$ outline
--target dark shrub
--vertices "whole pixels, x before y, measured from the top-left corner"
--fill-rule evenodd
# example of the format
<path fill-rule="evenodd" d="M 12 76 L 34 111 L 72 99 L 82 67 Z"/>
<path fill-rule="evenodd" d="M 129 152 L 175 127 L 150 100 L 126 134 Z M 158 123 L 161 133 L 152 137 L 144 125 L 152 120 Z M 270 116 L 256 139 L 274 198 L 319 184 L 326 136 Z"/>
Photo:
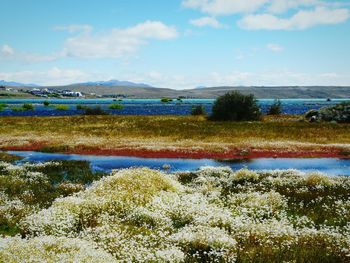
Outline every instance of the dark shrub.
<path fill-rule="evenodd" d="M 275 100 L 273 104 L 269 107 L 269 109 L 267 113 L 267 115 L 280 115 L 282 112 L 282 105 L 280 100 Z"/>
<path fill-rule="evenodd" d="M 79 110 L 84 110 L 88 108 L 87 106 L 82 105 L 78 104 L 77 106 L 76 104 L 76 109 Z"/>
<path fill-rule="evenodd" d="M 347 102 L 342 102 L 333 106 L 327 107 L 322 108 L 318 110 L 312 110 L 308 111 L 305 115 L 305 119 L 306 119 L 311 122 L 315 122 L 324 121 L 329 122 L 346 123 L 350 123 L 350 101 L 345 101 Z"/>
<path fill-rule="evenodd" d="M 192 115 L 196 116 L 201 115 L 205 115 L 206 113 L 204 107 L 201 105 L 196 106 L 192 107 L 191 114 Z"/>
<path fill-rule="evenodd" d="M 234 91 L 235 92 L 230 92 L 218 98 L 213 105 L 212 114 L 210 118 L 211 120 L 224 121 L 230 121 L 228 120 L 237 121 L 248 121 L 259 120 L 261 115 L 260 109 L 255 98 L 253 94 L 247 95 L 241 94 L 240 92 Z"/>
<path fill-rule="evenodd" d="M 47 101 L 45 101 L 44 100 L 43 105 L 47 107 L 48 106 L 51 104 Z"/>
<path fill-rule="evenodd" d="M 1 152 L 0 150 L 0 162 L 9 162 L 13 163 L 13 162 L 23 159 L 23 157 L 18 156 L 6 153 L 7 152 Z"/>
<path fill-rule="evenodd" d="M 100 108 L 102 107 L 96 107 L 94 108 L 86 108 L 85 111 L 84 115 L 107 115 L 109 114 L 105 111 Z"/>
<path fill-rule="evenodd" d="M 166 103 L 174 101 L 173 100 L 169 98 L 162 98 L 161 101 L 162 103 Z"/>
<path fill-rule="evenodd" d="M 32 104 L 26 103 L 24 104 L 23 104 L 22 108 L 25 110 L 34 110 L 34 106 Z"/>

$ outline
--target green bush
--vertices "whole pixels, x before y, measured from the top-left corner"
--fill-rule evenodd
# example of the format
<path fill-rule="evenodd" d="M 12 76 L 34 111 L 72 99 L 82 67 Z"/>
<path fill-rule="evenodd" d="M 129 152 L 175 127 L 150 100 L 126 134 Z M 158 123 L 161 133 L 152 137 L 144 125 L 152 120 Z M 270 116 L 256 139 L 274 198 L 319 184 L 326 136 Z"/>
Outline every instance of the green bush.
<path fill-rule="evenodd" d="M 43 105 L 47 107 L 48 106 L 51 104 L 47 101 L 45 101 L 44 100 Z"/>
<path fill-rule="evenodd" d="M 220 121 L 250 121 L 259 120 L 261 116 L 260 109 L 255 98 L 253 94 L 245 95 L 235 91 L 234 92 L 230 92 L 218 98 L 213 105 L 212 114 L 210 117 L 211 120 Z"/>
<path fill-rule="evenodd" d="M 109 109 L 116 110 L 120 110 L 124 108 L 124 106 L 120 104 L 111 104 L 109 107 Z"/>
<path fill-rule="evenodd" d="M 26 103 L 24 104 L 23 104 L 22 108 L 25 110 L 34 110 L 34 106 L 32 104 Z"/>
<path fill-rule="evenodd" d="M 166 103 L 174 101 L 173 100 L 169 98 L 162 98 L 161 101 L 162 103 Z"/>
<path fill-rule="evenodd" d="M 202 105 L 199 105 L 192 107 L 191 114 L 192 115 L 196 116 L 201 115 L 205 115 L 206 113 L 204 107 Z"/>
<path fill-rule="evenodd" d="M 4 110 L 3 109 L 8 107 L 8 105 L 4 103 L 0 103 L 0 111 Z"/>
<path fill-rule="evenodd" d="M 280 115 L 282 112 L 282 105 L 280 100 L 275 100 L 273 104 L 269 107 L 269 109 L 267 113 L 267 115 Z"/>
<path fill-rule="evenodd" d="M 76 109 L 79 110 L 84 110 L 88 108 L 87 106 L 82 105 L 78 104 L 77 106 L 76 104 Z"/>
<path fill-rule="evenodd" d="M 317 121 L 315 122 L 324 121 L 329 122 L 346 123 L 350 123 L 350 101 L 346 101 L 348 102 L 342 102 L 334 106 L 321 108 L 320 110 L 312 110 L 308 111 L 305 115 L 305 119 L 306 119 L 311 122 Z"/>
<path fill-rule="evenodd" d="M 86 108 L 85 111 L 84 115 L 107 115 L 109 114 L 105 111 L 100 108 L 102 107 L 96 107 L 94 108 Z"/>

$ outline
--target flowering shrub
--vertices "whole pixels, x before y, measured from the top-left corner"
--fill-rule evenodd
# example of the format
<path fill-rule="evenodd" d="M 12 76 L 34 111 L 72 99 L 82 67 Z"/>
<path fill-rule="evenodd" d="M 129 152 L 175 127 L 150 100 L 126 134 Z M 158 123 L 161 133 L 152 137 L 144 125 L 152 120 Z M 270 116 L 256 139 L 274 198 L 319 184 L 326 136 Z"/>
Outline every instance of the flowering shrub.
<path fill-rule="evenodd" d="M 95 174 L 91 172 L 88 163 L 82 162 L 58 161 L 60 162 L 52 162 L 33 164 L 15 165 L 3 162 L 0 162 L 0 232 L 11 234 L 18 232 L 18 223 L 20 219 L 42 208 L 48 207 L 57 198 L 61 196 L 67 196 L 85 189 L 85 184 L 90 183 L 95 179 L 99 179 L 100 174 L 96 174 L 94 179 Z"/>
<path fill-rule="evenodd" d="M 27 206 L 22 199 L 23 193 L 9 197 L 4 190 L 0 195 L 0 211 L 5 211 L 5 219 L 16 223 L 24 237 L 8 237 L 0 239 L 0 262 L 26 262 L 25 254 L 29 254 L 33 262 L 81 262 L 219 262 L 350 262 L 350 178 L 338 176 L 330 177 L 317 173 L 306 174 L 293 170 L 256 172 L 243 169 L 235 172 L 229 168 L 204 167 L 197 171 L 168 174 L 145 168 L 119 170 L 93 183 L 87 188 L 67 182 L 59 184 L 59 188 L 67 192 L 76 192 L 69 196 L 56 198 L 51 205 L 46 208 Z M 33 173 L 24 180 L 45 183 L 48 179 L 43 175 Z M 9 165 L 12 174 L 21 174 L 20 169 Z"/>
<path fill-rule="evenodd" d="M 95 244 L 83 240 L 60 237 L 60 238 L 49 236 L 42 236 L 37 238 L 27 239 L 21 239 L 20 237 L 0 238 L 0 258 L 1 262 L 58 262 L 91 262 L 102 263 L 109 262 L 111 263 L 116 262 L 115 258 L 100 248 L 97 248 Z"/>

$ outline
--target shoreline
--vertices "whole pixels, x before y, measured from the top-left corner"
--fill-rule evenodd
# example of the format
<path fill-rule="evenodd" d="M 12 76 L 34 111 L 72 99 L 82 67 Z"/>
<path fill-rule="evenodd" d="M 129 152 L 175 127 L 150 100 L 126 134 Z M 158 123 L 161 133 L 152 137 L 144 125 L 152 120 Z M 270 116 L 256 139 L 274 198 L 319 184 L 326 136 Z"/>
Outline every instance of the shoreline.
<path fill-rule="evenodd" d="M 182 149 L 168 149 L 150 150 L 144 149 L 122 148 L 109 149 L 91 148 L 87 149 L 77 148 L 68 149 L 63 151 L 42 151 L 43 145 L 41 144 L 32 144 L 34 145 L 18 146 L 10 146 L 1 148 L 2 151 L 34 151 L 46 153 L 77 154 L 83 155 L 108 156 L 121 156 L 145 158 L 168 158 L 191 159 L 248 159 L 271 158 L 329 158 L 350 159 L 350 155 L 346 154 L 343 154 L 341 150 L 337 148 L 326 148 L 322 150 L 307 150 L 287 151 L 275 150 L 253 149 L 233 149 L 223 152 L 217 152 L 206 150 L 194 150 L 194 151 Z"/>

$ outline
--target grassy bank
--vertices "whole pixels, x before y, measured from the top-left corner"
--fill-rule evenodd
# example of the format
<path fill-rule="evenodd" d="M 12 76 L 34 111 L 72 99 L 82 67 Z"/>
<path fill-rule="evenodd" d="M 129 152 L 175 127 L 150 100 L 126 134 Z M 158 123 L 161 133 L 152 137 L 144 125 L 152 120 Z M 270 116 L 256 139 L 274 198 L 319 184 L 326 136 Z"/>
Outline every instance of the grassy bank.
<path fill-rule="evenodd" d="M 65 194 L 43 206 L 40 197 L 41 190 L 38 186 L 46 182 L 49 186 L 53 176 L 49 172 L 54 165 L 61 168 L 62 164 L 51 163 L 21 167 L 0 163 L 0 178 L 11 178 L 0 190 L 1 225 L 12 224 L 12 228 L 21 233 L 23 237 L 0 237 L 0 262 L 28 262 L 28 254 L 33 262 L 151 262 L 350 262 L 350 231 L 349 227 L 350 213 L 349 198 L 350 178 L 338 176 L 330 177 L 317 173 L 304 174 L 294 170 L 262 172 L 256 172 L 243 169 L 235 172 L 228 168 L 205 167 L 195 172 L 185 172 L 170 174 L 144 168 L 120 170 L 102 178 L 85 189 L 86 181 L 79 180 L 62 182 L 56 189 L 65 189 Z M 24 190 L 18 186 L 25 182 L 29 185 Z M 28 189 L 32 190 L 35 195 L 29 198 Z"/>
<path fill-rule="evenodd" d="M 328 150 L 332 148 L 346 155 L 349 153 L 350 137 L 350 125 L 344 124 L 320 123 L 309 123 L 300 121 L 300 116 L 266 117 L 260 122 L 216 122 L 208 121 L 203 117 L 181 116 L 71 116 L 69 117 L 6 117 L 0 118 L 0 148 L 7 149 L 12 147 L 50 151 L 85 151 L 122 149 L 156 151 L 180 151 L 239 152 L 258 150 L 299 151 Z"/>

